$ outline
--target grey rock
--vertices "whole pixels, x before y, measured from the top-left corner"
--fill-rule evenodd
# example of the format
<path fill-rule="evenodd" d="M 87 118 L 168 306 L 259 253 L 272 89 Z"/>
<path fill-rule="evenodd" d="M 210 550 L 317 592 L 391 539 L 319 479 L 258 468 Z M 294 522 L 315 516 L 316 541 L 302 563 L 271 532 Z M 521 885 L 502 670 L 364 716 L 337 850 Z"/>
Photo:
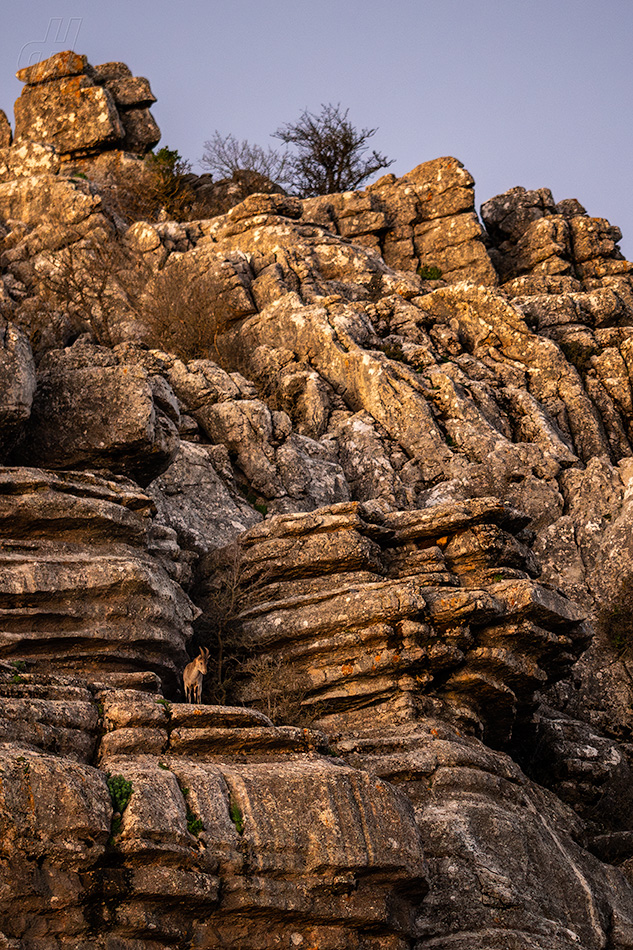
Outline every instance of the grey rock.
<path fill-rule="evenodd" d="M 26 336 L 14 325 L 5 321 L 0 318 L 0 456 L 4 457 L 12 447 L 29 417 L 36 385 L 36 373 L 32 353 Z"/>
<path fill-rule="evenodd" d="M 178 451 L 166 471 L 149 485 L 148 493 L 156 503 L 159 518 L 176 531 L 180 545 L 201 554 L 207 553 L 211 548 L 225 546 L 262 518 L 261 514 L 244 500 L 233 485 L 231 492 L 215 468 L 207 446 L 181 441 Z"/>
<path fill-rule="evenodd" d="M 15 453 L 15 460 L 27 465 L 47 464 L 54 468 L 101 468 L 132 476 L 142 483 L 149 482 L 168 466 L 177 449 L 179 440 L 176 427 L 155 402 L 147 373 L 139 367 L 116 363 L 109 350 L 90 351 L 77 346 L 51 354 L 40 370 L 37 391 L 28 427 Z M 99 354 L 105 356 L 116 365 L 100 365 Z"/>

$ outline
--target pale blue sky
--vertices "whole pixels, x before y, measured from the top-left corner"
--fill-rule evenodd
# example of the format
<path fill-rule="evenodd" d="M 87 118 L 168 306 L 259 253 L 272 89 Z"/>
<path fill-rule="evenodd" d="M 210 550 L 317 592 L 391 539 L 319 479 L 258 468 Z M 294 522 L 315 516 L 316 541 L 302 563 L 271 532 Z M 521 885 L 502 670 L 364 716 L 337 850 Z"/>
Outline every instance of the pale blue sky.
<path fill-rule="evenodd" d="M 633 256 L 633 192 L 630 185 L 633 156 L 633 136 L 627 103 L 633 101 L 633 3 L 629 0 L 396 0 L 387 3 L 373 0 L 98 0 L 26 0 L 3 8 L 0 41 L 0 105 L 12 119 L 13 103 L 22 86 L 14 77 L 16 69 L 67 47 L 87 55 L 91 63 L 124 60 L 136 75 L 147 75 L 159 101 L 152 110 L 163 134 L 162 142 L 196 163 L 215 128 L 265 145 L 274 143 L 268 137 L 279 125 L 297 118 L 304 108 L 316 111 L 323 102 L 342 102 L 356 126 L 378 126 L 373 145 L 397 161 L 390 170 L 401 175 L 420 162 L 451 153 L 463 162 L 475 177 L 477 204 L 515 185 L 551 188 L 556 200 L 576 196 L 592 215 L 606 217 L 624 231 L 623 252 Z"/>

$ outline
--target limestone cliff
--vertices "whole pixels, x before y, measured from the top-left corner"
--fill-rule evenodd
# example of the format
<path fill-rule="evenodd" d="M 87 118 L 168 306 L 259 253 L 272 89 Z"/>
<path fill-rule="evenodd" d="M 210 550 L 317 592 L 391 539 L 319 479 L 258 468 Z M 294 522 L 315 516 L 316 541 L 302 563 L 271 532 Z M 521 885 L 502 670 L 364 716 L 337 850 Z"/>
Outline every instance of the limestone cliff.
<path fill-rule="evenodd" d="M 633 573 L 633 265 L 621 258 L 619 230 L 575 201 L 517 187 L 475 209 L 473 179 L 454 157 L 425 162 L 400 179 L 388 174 L 363 191 L 298 200 L 269 185 L 248 196 L 226 183 L 213 184 L 228 209 L 212 218 L 172 221 L 164 212 L 131 223 L 121 210 L 127 187 L 147 174 L 143 156 L 158 140 L 149 84 L 118 62 L 94 67 L 69 51 L 22 71 L 14 131 L 0 115 L 0 946 L 33 950 L 180 948 L 371 950 L 629 950 L 633 947 L 632 645 L 623 584 Z M 180 680 L 185 663 L 206 643 L 213 651 L 201 705 L 185 705 Z M 616 626 L 596 623 L 615 605 Z"/>

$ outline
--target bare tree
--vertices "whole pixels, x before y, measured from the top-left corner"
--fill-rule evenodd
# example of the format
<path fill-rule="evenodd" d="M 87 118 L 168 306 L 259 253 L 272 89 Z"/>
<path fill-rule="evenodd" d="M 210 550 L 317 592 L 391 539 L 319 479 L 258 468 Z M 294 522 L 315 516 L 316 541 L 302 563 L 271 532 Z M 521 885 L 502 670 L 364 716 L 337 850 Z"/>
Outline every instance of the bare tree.
<path fill-rule="evenodd" d="M 231 134 L 224 136 L 216 129 L 211 139 L 204 143 L 205 150 L 200 161 L 201 165 L 222 178 L 231 178 L 238 172 L 244 171 L 255 172 L 282 186 L 288 183 L 289 159 L 286 154 L 270 147 L 266 149 L 247 140 L 239 140 Z"/>
<path fill-rule="evenodd" d="M 368 128 L 356 129 L 348 118 L 348 110 L 342 111 L 340 103 L 336 105 L 322 104 L 320 113 L 315 114 L 305 110 L 297 121 L 280 127 L 273 135 L 295 150 L 288 158 L 291 191 L 302 197 L 334 193 L 356 189 L 374 173 L 390 165 L 394 162 L 373 149 L 367 157 L 367 143 L 377 130 Z"/>
<path fill-rule="evenodd" d="M 239 141 L 231 134 L 223 136 L 217 131 L 205 144 L 205 152 L 200 162 L 212 172 L 228 178 L 239 172 L 252 171 L 262 175 L 301 197 L 335 193 L 359 188 L 374 173 L 391 165 L 393 161 L 375 150 L 369 151 L 367 143 L 378 129 L 372 128 L 356 129 L 348 117 L 349 110 L 342 110 L 340 103 L 335 104 L 322 104 L 319 114 L 304 111 L 296 122 L 281 126 L 273 135 L 286 145 L 286 150 L 266 149 L 245 140 Z"/>

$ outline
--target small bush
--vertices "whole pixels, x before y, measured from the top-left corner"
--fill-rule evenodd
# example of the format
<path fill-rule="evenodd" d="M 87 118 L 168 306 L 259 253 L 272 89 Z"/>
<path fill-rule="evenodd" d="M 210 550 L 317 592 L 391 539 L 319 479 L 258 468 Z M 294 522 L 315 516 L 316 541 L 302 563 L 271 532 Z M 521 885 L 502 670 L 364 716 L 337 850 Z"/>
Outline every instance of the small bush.
<path fill-rule="evenodd" d="M 258 501 L 258 497 L 252 490 L 247 487 L 237 485 L 249 504 L 264 516 L 268 513 L 268 507 L 263 501 Z"/>
<path fill-rule="evenodd" d="M 386 343 L 380 345 L 379 348 L 390 360 L 405 363 L 407 362 L 405 354 L 400 344 Z"/>
<path fill-rule="evenodd" d="M 315 715 L 309 716 L 301 705 L 307 693 L 305 678 L 295 671 L 291 664 L 279 657 L 265 656 L 252 658 L 245 662 L 243 668 L 247 677 L 246 686 L 242 695 L 249 704 L 263 712 L 276 724 L 309 725 Z"/>
<path fill-rule="evenodd" d="M 203 829 L 203 825 L 202 820 L 198 818 L 187 807 L 187 828 L 190 833 L 195 836 L 198 836 Z"/>
<path fill-rule="evenodd" d="M 121 774 L 113 775 L 107 773 L 107 785 L 115 812 L 123 813 L 129 802 L 133 789 L 132 782 L 127 780 Z"/>
<path fill-rule="evenodd" d="M 227 325 L 232 310 L 220 300 L 217 269 L 203 269 L 187 258 L 175 258 L 158 272 L 138 253 L 115 236 L 95 233 L 86 237 L 68 233 L 69 244 L 50 255 L 48 262 L 38 269 L 38 288 L 43 311 L 67 313 L 75 325 L 91 331 L 100 344 L 111 347 L 118 341 L 117 332 L 121 324 L 132 322 L 144 327 L 148 342 L 187 361 L 196 358 L 217 358 L 216 337 Z"/>
<path fill-rule="evenodd" d="M 244 831 L 244 819 L 237 803 L 231 798 L 229 804 L 229 816 L 235 827 L 238 834 L 242 835 Z"/>
<path fill-rule="evenodd" d="M 217 358 L 216 338 L 227 325 L 224 314 L 218 304 L 218 290 L 215 277 L 210 271 L 202 271 L 189 260 L 181 258 L 170 263 L 151 280 L 142 299 L 138 301 L 138 318 L 147 328 L 154 344 L 176 355 L 186 361 L 197 358 Z"/>
<path fill-rule="evenodd" d="M 442 272 L 440 268 L 434 265 L 420 265 L 417 270 L 418 275 L 424 280 L 436 280 L 441 278 Z"/>
<path fill-rule="evenodd" d="M 187 787 L 179 786 L 185 802 L 186 808 L 186 813 L 187 829 L 191 835 L 198 836 L 203 829 L 203 823 L 192 811 L 188 802 L 189 788 Z"/>
<path fill-rule="evenodd" d="M 142 162 L 127 162 L 121 166 L 113 164 L 94 178 L 107 211 L 127 225 L 141 220 L 155 222 L 164 218 L 181 221 L 188 220 L 196 197 L 188 182 L 187 176 L 191 170 L 190 163 L 184 160 L 177 151 L 164 147 L 156 153 L 149 153 Z"/>

